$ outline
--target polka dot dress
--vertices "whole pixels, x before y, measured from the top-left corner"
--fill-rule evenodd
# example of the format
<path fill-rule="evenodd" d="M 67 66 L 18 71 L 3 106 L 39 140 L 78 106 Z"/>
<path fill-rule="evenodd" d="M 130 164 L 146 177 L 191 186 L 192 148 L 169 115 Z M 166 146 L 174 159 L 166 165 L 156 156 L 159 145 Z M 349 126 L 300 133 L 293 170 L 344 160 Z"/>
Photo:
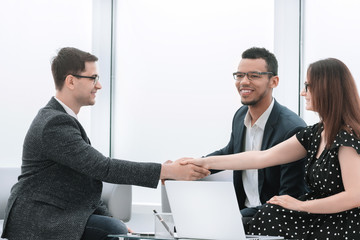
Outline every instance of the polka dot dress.
<path fill-rule="evenodd" d="M 335 240 L 360 240 L 360 208 L 357 208 L 334 214 L 313 214 L 285 209 L 277 205 L 266 204 L 254 217 L 249 223 L 249 234 L 274 235 L 278 235 L 283 236 L 288 239 Z M 345 131 L 340 131 L 330 148 L 323 151 L 317 160 L 316 155 L 320 142 L 320 136 L 322 129 L 318 123 L 313 126 L 310 126 L 299 132 L 296 136 L 299 141 L 307 150 L 307 162 L 305 167 L 306 171 L 305 175 L 306 181 L 310 189 L 310 192 L 298 198 L 303 201 L 327 197 L 338 193 L 344 190 L 338 156 L 339 146 L 346 146 L 353 147 L 360 155 L 360 141 L 350 134 Z"/>

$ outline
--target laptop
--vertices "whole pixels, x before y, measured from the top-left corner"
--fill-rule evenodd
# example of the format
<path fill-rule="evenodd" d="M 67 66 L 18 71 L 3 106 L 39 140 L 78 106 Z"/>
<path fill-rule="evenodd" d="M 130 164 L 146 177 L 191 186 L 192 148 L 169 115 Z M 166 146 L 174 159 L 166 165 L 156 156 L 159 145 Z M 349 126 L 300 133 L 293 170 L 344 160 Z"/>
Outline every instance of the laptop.
<path fill-rule="evenodd" d="M 252 239 L 284 239 L 283 237 L 259 236 L 245 235 L 242 220 L 242 216 L 239 210 L 235 193 L 234 187 L 232 182 L 198 181 L 166 181 L 165 184 L 167 194 L 176 229 L 177 238 L 213 239 L 235 239 L 239 240 Z"/>

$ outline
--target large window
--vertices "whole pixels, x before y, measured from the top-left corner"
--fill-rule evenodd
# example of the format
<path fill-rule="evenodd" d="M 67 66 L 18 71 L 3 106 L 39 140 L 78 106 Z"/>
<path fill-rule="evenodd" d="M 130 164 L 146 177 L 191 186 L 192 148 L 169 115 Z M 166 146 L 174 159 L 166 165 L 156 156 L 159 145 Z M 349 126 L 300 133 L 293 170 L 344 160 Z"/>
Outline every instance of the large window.
<path fill-rule="evenodd" d="M 358 89 L 360 86 L 360 62 L 359 55 L 360 19 L 359 11 L 360 7 L 360 1 L 354 0 L 317 0 L 315 1 L 306 1 L 304 11 L 304 63 L 303 76 L 305 81 L 306 71 L 309 64 L 318 60 L 332 57 L 337 58 L 344 62 L 349 68 L 353 75 L 357 83 Z M 308 124 L 312 124 L 318 122 L 319 118 L 314 112 L 303 110 L 303 117 Z"/>
<path fill-rule="evenodd" d="M 0 5 L 0 50 L 1 82 L 0 107 L 1 111 L 0 126 L 0 144 L 1 148 L 0 155 L 0 166 L 20 166 L 23 140 L 31 122 L 40 108 L 44 106 L 55 93 L 55 89 L 51 74 L 50 63 L 52 57 L 56 55 L 58 49 L 68 46 L 76 47 L 86 51 L 92 51 L 92 2 L 87 0 L 54 0 L 50 1 L 42 0 L 1 0 Z M 89 108 L 82 108 L 79 117 L 81 122 L 90 135 L 90 113 Z"/>
<path fill-rule="evenodd" d="M 356 0 L 317 0 L 311 1 L 289 0 L 150 0 L 1 0 L 0 5 L 0 49 L 1 83 L 0 108 L 2 113 L 0 121 L 1 147 L 0 166 L 20 166 L 23 140 L 29 125 L 39 109 L 46 104 L 55 91 L 50 69 L 50 61 L 57 49 L 67 46 L 73 46 L 93 53 L 99 57 L 99 69 L 103 88 L 99 93 L 96 106 L 82 108 L 79 118 L 90 137 L 94 146 L 106 155 L 128 160 L 162 162 L 186 156 L 197 157 L 205 155 L 226 145 L 229 140 L 233 115 L 240 106 L 240 100 L 231 75 L 236 69 L 244 50 L 253 46 L 266 47 L 278 57 L 280 83 L 273 93 L 277 100 L 295 112 L 299 111 L 299 93 L 309 64 L 320 59 L 331 57 L 338 58 L 347 64 L 360 88 L 360 73 L 357 47 L 360 29 L 360 17 L 357 11 L 360 7 L 360 2 Z M 134 204 L 160 204 L 160 190 L 134 187 L 133 196 Z M 300 97 L 300 114 L 309 125 L 318 121 L 318 115 L 304 110 L 303 101 Z M 300 16 L 304 24 L 300 35 Z M 304 6 L 300 15 L 300 3 Z"/>
<path fill-rule="evenodd" d="M 241 58 L 241 53 L 249 47 L 258 46 L 274 51 L 274 1 L 262 0 L 251 1 L 185 0 L 122 0 L 117 2 L 116 15 L 116 40 L 115 79 L 114 84 L 113 157 L 138 161 L 146 161 L 163 162 L 169 159 L 173 160 L 186 156 L 197 157 L 205 155 L 225 146 L 229 141 L 233 114 L 240 106 L 240 100 L 232 76 Z M 133 187 L 133 202 L 160 203 L 160 193 L 155 190 Z"/>

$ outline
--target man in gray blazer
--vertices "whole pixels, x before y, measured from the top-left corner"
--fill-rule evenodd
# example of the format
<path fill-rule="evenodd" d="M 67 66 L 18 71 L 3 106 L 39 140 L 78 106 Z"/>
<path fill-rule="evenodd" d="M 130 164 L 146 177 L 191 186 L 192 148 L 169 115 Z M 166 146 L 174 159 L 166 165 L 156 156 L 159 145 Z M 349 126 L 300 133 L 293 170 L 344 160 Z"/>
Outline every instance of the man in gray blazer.
<path fill-rule="evenodd" d="M 51 66 L 56 88 L 56 94 L 45 107 L 41 109 L 31 124 L 24 141 L 22 163 L 22 172 L 16 184 L 12 188 L 6 211 L 2 236 L 10 240 L 23 239 L 59 240 L 106 239 L 108 234 L 113 233 L 118 234 L 127 232 L 126 226 L 120 221 L 110 217 L 107 209 L 101 201 L 102 181 L 113 183 L 137 185 L 147 187 L 156 188 L 160 179 L 172 179 L 193 180 L 204 177 L 210 173 L 206 170 L 195 166 L 183 166 L 177 161 L 165 164 L 135 162 L 113 159 L 104 156 L 90 145 L 90 141 L 77 118 L 77 114 L 82 106 L 94 105 L 97 91 L 101 88 L 96 65 L 97 57 L 93 55 L 74 48 L 62 48 L 53 60 Z"/>
<path fill-rule="evenodd" d="M 279 79 L 277 72 L 278 70 L 278 64 L 275 56 L 266 49 L 253 47 L 244 51 L 237 72 L 233 73 L 235 81 L 235 85 L 240 95 L 243 106 L 236 112 L 233 119 L 231 136 L 228 145 L 223 148 L 208 155 L 225 155 L 254 150 L 265 150 L 289 138 L 306 126 L 305 122 L 296 114 L 278 103 L 272 96 L 272 91 L 278 85 Z M 249 170 L 239 170 L 233 172 L 233 180 L 239 206 L 244 217 L 252 217 L 265 202 L 275 195 L 282 195 L 286 194 L 297 197 L 305 193 L 306 189 L 304 178 L 304 159 L 298 161 L 293 163 L 261 169 Z"/>

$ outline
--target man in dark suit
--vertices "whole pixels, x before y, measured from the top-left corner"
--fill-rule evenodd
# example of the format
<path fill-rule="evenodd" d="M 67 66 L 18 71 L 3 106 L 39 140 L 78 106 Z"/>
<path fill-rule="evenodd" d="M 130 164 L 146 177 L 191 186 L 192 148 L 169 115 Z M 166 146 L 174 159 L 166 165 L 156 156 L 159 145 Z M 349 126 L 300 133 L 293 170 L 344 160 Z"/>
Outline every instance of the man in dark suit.
<path fill-rule="evenodd" d="M 194 166 L 181 166 L 178 161 L 164 164 L 152 163 L 143 163 L 112 159 L 104 156 L 90 145 L 90 141 L 77 118 L 77 114 L 82 106 L 94 105 L 97 91 L 101 88 L 96 65 L 97 57 L 93 55 L 74 48 L 62 48 L 52 62 L 52 71 L 56 88 L 56 94 L 45 107 L 41 109 L 31 124 L 24 141 L 22 163 L 22 171 L 18 182 L 12 188 L 6 211 L 2 236 L 10 240 L 25 239 L 57 240 L 106 239 L 109 233 L 118 234 L 127 232 L 126 226 L 120 221 L 110 217 L 107 209 L 100 199 L 102 188 L 102 181 L 121 184 L 131 184 L 147 187 L 156 188 L 160 179 L 172 179 L 193 180 L 206 176 L 209 172 L 205 169 Z"/>
<path fill-rule="evenodd" d="M 250 48 L 243 53 L 237 72 L 233 73 L 236 87 L 241 97 L 241 101 L 243 105 L 235 114 L 232 125 L 232 132 L 230 140 L 227 146 L 208 155 L 224 155 L 254 150 L 265 150 L 289 138 L 306 126 L 305 122 L 296 114 L 278 103 L 272 96 L 273 89 L 278 85 L 279 79 L 277 75 L 278 65 L 275 55 L 263 48 Z M 306 190 L 304 179 L 304 160 L 300 159 L 299 161 L 289 164 L 277 166 L 256 170 L 239 170 L 233 172 L 233 180 L 239 206 L 244 217 L 252 217 L 265 202 L 275 195 L 281 195 L 286 194 L 297 197 L 303 194 Z"/>

